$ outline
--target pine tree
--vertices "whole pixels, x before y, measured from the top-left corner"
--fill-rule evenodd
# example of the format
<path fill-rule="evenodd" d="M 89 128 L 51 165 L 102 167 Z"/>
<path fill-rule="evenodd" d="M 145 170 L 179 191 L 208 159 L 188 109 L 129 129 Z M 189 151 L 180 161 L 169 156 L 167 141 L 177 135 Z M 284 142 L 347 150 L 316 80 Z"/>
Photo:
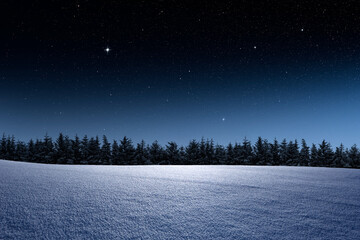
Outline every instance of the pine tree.
<path fill-rule="evenodd" d="M 162 161 L 164 157 L 164 152 L 162 148 L 158 142 L 159 141 L 154 141 L 150 147 L 149 150 L 150 158 L 150 162 L 153 164 L 160 164 Z"/>
<path fill-rule="evenodd" d="M 179 149 L 180 159 L 180 161 L 179 161 L 181 165 L 184 165 L 186 161 L 186 151 L 184 147 L 182 145 Z"/>
<path fill-rule="evenodd" d="M 311 150 L 311 154 L 309 166 L 319 166 L 318 155 L 318 151 L 315 144 L 312 144 Z"/>
<path fill-rule="evenodd" d="M 82 140 L 80 144 L 80 148 L 81 158 L 80 163 L 83 164 L 89 164 L 89 154 L 90 156 L 89 147 L 89 141 L 87 135 L 85 135 Z"/>
<path fill-rule="evenodd" d="M 113 165 L 118 165 L 120 160 L 120 150 L 118 144 L 116 140 L 114 140 L 112 146 L 111 157 L 111 161 Z"/>
<path fill-rule="evenodd" d="M 165 149 L 166 155 L 166 159 L 168 159 L 170 165 L 171 164 L 180 164 L 180 152 L 178 148 L 178 145 L 174 142 L 168 142 L 168 144 L 166 146 L 166 151 Z"/>
<path fill-rule="evenodd" d="M 324 139 L 321 144 L 319 144 L 318 154 L 318 158 L 319 166 L 330 166 L 331 160 L 332 162 L 333 154 L 330 143 L 327 143 Z"/>
<path fill-rule="evenodd" d="M 207 163 L 208 162 L 206 150 L 206 143 L 204 138 L 202 138 L 199 145 L 199 164 L 203 164 L 202 165 Z"/>
<path fill-rule="evenodd" d="M 282 143 L 281 141 L 280 150 L 280 165 L 285 165 L 287 162 L 289 158 L 288 155 L 288 147 L 287 140 L 285 139 L 283 139 Z"/>
<path fill-rule="evenodd" d="M 336 148 L 331 166 L 332 167 L 350 167 L 349 163 L 348 162 L 348 158 L 344 148 L 343 144 L 340 144 L 340 146 Z"/>
<path fill-rule="evenodd" d="M 51 137 L 50 137 L 46 134 L 44 138 L 43 149 L 42 156 L 44 160 L 45 163 L 55 163 L 54 150 L 54 146 Z"/>
<path fill-rule="evenodd" d="M 74 158 L 75 160 L 73 149 L 73 140 L 72 140 L 67 136 L 65 136 L 65 142 L 64 140 L 65 146 L 65 157 L 66 161 L 65 159 L 66 164 L 74 164 Z"/>
<path fill-rule="evenodd" d="M 195 140 L 191 140 L 186 148 L 186 164 L 199 164 L 200 160 L 200 153 L 199 146 L 198 142 L 194 139 Z"/>
<path fill-rule="evenodd" d="M 82 160 L 81 145 L 81 143 L 79 137 L 76 135 L 72 145 L 72 150 L 74 158 L 74 164 L 80 164 Z"/>
<path fill-rule="evenodd" d="M 14 160 L 15 156 L 15 152 L 16 148 L 15 143 L 15 137 L 13 136 L 8 136 L 8 137 L 6 141 L 6 159 L 10 160 Z"/>
<path fill-rule="evenodd" d="M 65 164 L 67 162 L 66 155 L 66 148 L 64 136 L 61 132 L 58 137 L 55 144 L 55 148 L 56 162 L 59 164 Z"/>
<path fill-rule="evenodd" d="M 18 141 L 16 145 L 15 155 L 15 159 L 13 160 L 20 161 L 26 161 L 27 159 L 27 151 L 26 144 L 24 142 L 20 141 Z"/>
<path fill-rule="evenodd" d="M 233 145 L 230 143 L 229 143 L 226 148 L 226 151 L 225 156 L 226 160 L 225 163 L 229 165 L 233 165 L 235 164 L 234 159 L 235 161 L 235 156 L 234 149 Z"/>
<path fill-rule="evenodd" d="M 349 163 L 350 167 L 357 168 L 359 168 L 360 166 L 360 156 L 359 151 L 355 143 L 350 149 L 348 152 Z"/>
<path fill-rule="evenodd" d="M 303 138 L 302 141 L 301 145 L 302 145 L 300 152 L 299 158 L 299 162 L 301 166 L 308 166 L 310 161 L 310 152 L 309 154 L 310 149 L 307 145 L 305 140 Z"/>
<path fill-rule="evenodd" d="M 270 151 L 271 159 L 270 161 L 271 165 L 279 165 L 280 163 L 280 151 L 278 141 L 275 139 L 273 144 L 270 144 Z"/>
<path fill-rule="evenodd" d="M 225 148 L 221 145 L 217 144 L 215 147 L 215 159 L 214 164 L 218 164 L 223 165 L 226 163 L 226 152 Z"/>
<path fill-rule="evenodd" d="M 131 165 L 135 164 L 135 150 L 132 144 L 132 143 L 131 139 L 130 139 L 125 136 L 123 139 L 124 140 L 121 140 L 119 148 L 120 154 L 119 164 L 124 165 Z"/>
<path fill-rule="evenodd" d="M 5 134 L 6 133 L 3 133 L 0 145 L 0 159 L 6 159 L 7 155 L 7 140 Z"/>
<path fill-rule="evenodd" d="M 34 156 L 35 162 L 40 163 L 45 163 L 45 160 L 43 155 L 44 153 L 44 145 L 42 141 L 43 140 L 36 139 L 34 147 L 35 151 L 33 152 L 35 153 Z"/>
<path fill-rule="evenodd" d="M 259 165 L 263 165 L 269 162 L 270 158 L 270 150 L 267 141 L 263 141 L 261 137 L 258 137 L 258 139 L 256 143 L 255 142 L 254 153 L 254 157 L 252 162 L 253 166 L 254 164 Z"/>
<path fill-rule="evenodd" d="M 106 136 L 104 134 L 103 136 L 103 143 L 101 149 L 101 164 L 103 164 L 107 165 L 111 164 L 111 147 L 109 142 L 108 141 Z"/>
<path fill-rule="evenodd" d="M 100 143 L 97 135 L 96 138 L 90 138 L 88 146 L 88 152 L 89 154 L 88 159 L 88 163 L 91 164 L 99 164 L 100 156 Z"/>
<path fill-rule="evenodd" d="M 206 153 L 206 155 L 207 163 L 205 164 L 213 164 L 215 160 L 215 148 L 213 139 L 209 140 L 211 141 L 207 140 L 205 149 Z"/>
<path fill-rule="evenodd" d="M 135 150 L 135 156 L 136 164 L 141 165 L 148 165 L 152 164 L 149 158 L 149 154 L 148 149 L 144 140 L 141 141 L 141 142 L 137 144 L 137 146 Z"/>
<path fill-rule="evenodd" d="M 264 160 L 262 164 L 265 165 L 271 165 L 272 157 L 271 150 L 271 146 L 266 139 L 263 141 L 265 153 L 264 158 Z"/>
<path fill-rule="evenodd" d="M 28 144 L 27 158 L 26 156 L 27 161 L 31 162 L 35 162 L 35 144 L 33 140 L 31 138 Z"/>
<path fill-rule="evenodd" d="M 299 149 L 297 141 L 295 140 L 294 142 L 290 141 L 288 145 L 287 154 L 287 158 L 286 165 L 291 166 L 299 165 Z"/>
<path fill-rule="evenodd" d="M 242 164 L 241 163 L 241 155 L 243 150 L 241 144 L 240 144 L 236 142 L 235 143 L 233 150 L 233 158 L 232 163 L 236 165 Z"/>
<path fill-rule="evenodd" d="M 249 165 L 254 161 L 252 160 L 254 156 L 253 155 L 253 150 L 251 144 L 252 143 L 245 138 L 243 141 L 242 148 L 242 150 L 240 158 L 241 162 L 246 165 Z"/>

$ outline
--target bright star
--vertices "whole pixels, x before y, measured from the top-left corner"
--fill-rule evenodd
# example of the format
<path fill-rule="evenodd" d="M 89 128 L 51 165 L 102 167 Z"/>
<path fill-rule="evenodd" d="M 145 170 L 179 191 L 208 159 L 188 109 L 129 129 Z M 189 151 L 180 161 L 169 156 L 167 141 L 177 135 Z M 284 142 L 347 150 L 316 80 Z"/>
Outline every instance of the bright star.
<path fill-rule="evenodd" d="M 105 50 L 106 53 L 109 53 L 110 52 L 110 48 L 108 47 L 106 47 Z"/>
<path fill-rule="evenodd" d="M 223 118 L 222 117 L 222 121 L 225 121 L 227 119 Z"/>

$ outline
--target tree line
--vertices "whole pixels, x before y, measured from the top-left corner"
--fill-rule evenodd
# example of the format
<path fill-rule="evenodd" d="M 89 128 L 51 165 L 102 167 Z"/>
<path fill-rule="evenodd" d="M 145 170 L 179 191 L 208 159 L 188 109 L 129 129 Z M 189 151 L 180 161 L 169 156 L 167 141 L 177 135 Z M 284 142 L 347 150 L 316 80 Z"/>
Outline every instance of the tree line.
<path fill-rule="evenodd" d="M 3 135 L 0 141 L 0 159 L 41 163 L 58 164 L 81 164 L 104 165 L 149 165 L 153 164 L 194 165 L 275 165 L 302 166 L 341 167 L 360 168 L 360 152 L 355 144 L 349 149 L 342 145 L 333 150 L 330 144 L 324 140 L 320 144 L 308 146 L 303 138 L 300 145 L 297 140 L 291 141 L 284 140 L 279 143 L 276 139 L 271 143 L 259 137 L 254 144 L 245 138 L 241 143 L 229 144 L 225 146 L 217 144 L 212 140 L 202 138 L 201 141 L 191 140 L 187 146 L 180 146 L 175 142 L 168 142 L 164 148 L 156 141 L 149 145 L 142 141 L 135 146 L 129 138 L 125 137 L 119 141 L 114 140 L 111 144 L 104 134 L 101 140 L 97 137 L 88 138 L 86 134 L 81 140 L 77 135 L 73 140 L 61 133 L 54 142 L 47 134 L 43 139 L 30 140 L 26 143 L 22 141 L 16 141 L 14 136 Z"/>

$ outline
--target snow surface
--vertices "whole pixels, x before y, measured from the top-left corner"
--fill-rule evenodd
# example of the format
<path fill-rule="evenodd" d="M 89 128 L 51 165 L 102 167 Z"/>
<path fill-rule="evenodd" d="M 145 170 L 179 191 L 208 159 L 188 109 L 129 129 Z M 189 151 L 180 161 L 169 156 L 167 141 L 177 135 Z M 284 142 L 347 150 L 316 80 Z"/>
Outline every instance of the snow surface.
<path fill-rule="evenodd" d="M 240 166 L 89 166 L 47 165 L 0 160 L 0 239 L 196 239 L 360 239 L 360 170 L 300 167 Z"/>

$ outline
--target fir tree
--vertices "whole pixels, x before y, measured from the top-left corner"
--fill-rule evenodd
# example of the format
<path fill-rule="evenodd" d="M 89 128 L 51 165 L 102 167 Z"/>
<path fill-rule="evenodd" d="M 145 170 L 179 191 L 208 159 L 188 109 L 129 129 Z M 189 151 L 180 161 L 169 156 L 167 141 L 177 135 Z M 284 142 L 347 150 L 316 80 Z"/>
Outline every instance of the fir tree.
<path fill-rule="evenodd" d="M 65 160 L 67 164 L 74 164 L 74 158 L 75 160 L 73 149 L 73 140 L 72 140 L 67 136 L 65 136 Z"/>
<path fill-rule="evenodd" d="M 297 141 L 295 140 L 294 142 L 290 141 L 288 145 L 287 152 L 287 158 L 286 165 L 291 166 L 293 166 L 298 165 L 299 161 L 299 149 Z"/>
<path fill-rule="evenodd" d="M 253 164 L 259 165 L 263 165 L 267 163 L 270 159 L 270 150 L 267 141 L 263 141 L 261 137 L 258 137 L 258 139 L 256 143 L 255 142 L 254 153 L 254 157 L 252 163 Z"/>
<path fill-rule="evenodd" d="M 232 164 L 237 165 L 241 164 L 241 155 L 243 150 L 241 144 L 240 144 L 236 142 L 235 143 L 233 150 L 233 157 Z"/>
<path fill-rule="evenodd" d="M 213 164 L 215 160 L 215 148 L 213 139 L 209 140 L 211 141 L 207 140 L 205 148 L 206 154 L 207 163 L 205 164 Z"/>
<path fill-rule="evenodd" d="M 319 166 L 318 155 L 318 151 L 315 144 L 312 144 L 311 150 L 311 154 L 309 166 Z"/>
<path fill-rule="evenodd" d="M 135 159 L 137 164 L 140 165 L 150 165 L 151 163 L 149 155 L 148 148 L 146 145 L 144 140 L 141 141 L 141 142 L 137 144 L 137 146 L 135 150 Z"/>
<path fill-rule="evenodd" d="M 53 144 L 51 137 L 50 137 L 46 134 L 44 138 L 43 148 L 42 157 L 44 158 L 44 162 L 47 163 L 55 163 L 54 145 Z"/>
<path fill-rule="evenodd" d="M 180 161 L 179 161 L 181 165 L 184 165 L 186 160 L 186 151 L 184 147 L 182 145 L 179 149 L 180 159 Z"/>
<path fill-rule="evenodd" d="M 200 153 L 199 146 L 198 142 L 195 139 L 190 141 L 186 149 L 186 163 L 184 164 L 199 164 L 200 160 Z"/>
<path fill-rule="evenodd" d="M 350 167 L 357 168 L 359 168 L 360 166 L 360 160 L 359 151 L 355 143 L 349 150 L 348 153 L 349 163 Z"/>
<path fill-rule="evenodd" d="M 35 142 L 34 149 L 35 149 L 34 153 L 35 152 L 34 156 L 35 160 L 35 162 L 40 163 L 45 163 L 44 154 L 43 156 L 44 152 L 44 145 L 42 141 L 38 139 Z"/>
<path fill-rule="evenodd" d="M 88 163 L 91 164 L 99 164 L 100 156 L 100 143 L 97 135 L 96 138 L 90 138 L 88 146 L 88 152 L 89 154 L 88 159 Z"/>
<path fill-rule="evenodd" d="M 117 165 L 119 164 L 120 156 L 120 150 L 118 144 L 116 140 L 114 140 L 112 145 L 111 160 L 111 161 L 113 165 Z"/>
<path fill-rule="evenodd" d="M 15 156 L 14 160 L 19 161 L 27 161 L 27 151 L 26 144 L 24 142 L 20 141 L 19 140 L 16 144 Z"/>
<path fill-rule="evenodd" d="M 340 144 L 340 146 L 336 148 L 333 159 L 331 166 L 332 167 L 350 167 L 349 163 L 348 162 L 348 158 L 344 148 L 343 144 Z"/>
<path fill-rule="evenodd" d="M 229 143 L 226 148 L 226 155 L 225 157 L 226 159 L 225 163 L 229 165 L 233 165 L 235 164 L 234 159 L 235 161 L 235 154 L 233 145 L 230 143 Z"/>
<path fill-rule="evenodd" d="M 82 159 L 81 147 L 81 143 L 79 137 L 76 135 L 72 145 L 72 150 L 74 158 L 74 164 L 80 164 Z"/>
<path fill-rule="evenodd" d="M 80 144 L 80 148 L 81 158 L 80 163 L 83 164 L 89 164 L 89 154 L 90 156 L 89 147 L 89 141 L 87 135 L 85 135 L 82 140 Z"/>
<path fill-rule="evenodd" d="M 166 146 L 166 158 L 169 162 L 169 164 L 180 164 L 180 152 L 178 148 L 178 145 L 174 142 L 169 142 Z"/>
<path fill-rule="evenodd" d="M 253 156 L 253 152 L 251 144 L 252 143 L 245 138 L 243 141 L 242 148 L 242 150 L 240 158 L 241 162 L 246 165 L 249 165 L 254 161 L 252 160 Z"/>
<path fill-rule="evenodd" d="M 66 155 L 66 148 L 65 141 L 64 137 L 62 133 L 60 133 L 59 136 L 56 141 L 55 146 L 55 150 L 56 162 L 59 164 L 65 164 L 67 162 Z"/>
<path fill-rule="evenodd" d="M 288 155 L 288 147 L 287 140 L 285 139 L 283 139 L 282 143 L 281 141 L 280 150 L 280 165 L 285 165 L 287 162 L 289 158 Z"/>
<path fill-rule="evenodd" d="M 204 138 L 202 138 L 199 145 L 199 158 L 198 163 L 204 165 L 202 164 L 206 164 L 208 162 L 206 150 L 206 143 Z"/>
<path fill-rule="evenodd" d="M 104 134 L 103 136 L 103 143 L 101 149 L 101 164 L 103 164 L 107 165 L 111 164 L 111 147 L 109 142 L 108 141 L 106 136 Z"/>
<path fill-rule="evenodd" d="M 5 134 L 6 133 L 3 133 L 0 145 L 0 159 L 6 159 L 7 155 L 7 140 Z"/>
<path fill-rule="evenodd" d="M 35 144 L 33 140 L 31 138 L 28 144 L 27 158 L 27 161 L 31 162 L 35 162 Z"/>
<path fill-rule="evenodd" d="M 130 139 L 125 136 L 121 141 L 120 144 L 119 149 L 120 155 L 119 164 L 124 165 L 134 165 L 135 163 L 135 158 L 134 153 L 135 155 L 135 150 L 132 144 L 132 143 L 131 139 Z"/>
<path fill-rule="evenodd" d="M 223 165 L 226 163 L 226 152 L 225 148 L 221 145 L 217 144 L 215 147 L 215 159 L 214 164 L 218 164 Z"/>
<path fill-rule="evenodd" d="M 332 162 L 333 154 L 331 147 L 329 142 L 328 144 L 324 139 L 320 145 L 319 143 L 318 156 L 318 161 L 320 166 L 330 166 L 331 160 Z"/>
<path fill-rule="evenodd" d="M 279 165 L 280 163 L 280 151 L 278 141 L 275 139 L 273 144 L 270 144 L 270 148 L 271 160 L 271 165 Z"/>
<path fill-rule="evenodd" d="M 150 147 L 149 149 L 150 159 L 151 163 L 154 164 L 160 164 L 162 161 L 164 156 L 164 152 L 162 148 L 158 142 L 159 141 L 154 141 Z"/>
<path fill-rule="evenodd" d="M 10 160 L 14 160 L 15 156 L 16 147 L 15 142 L 15 137 L 13 136 L 8 136 L 7 140 L 6 141 L 6 159 Z"/>
<path fill-rule="evenodd" d="M 307 145 L 305 140 L 303 139 L 302 138 L 301 147 L 299 158 L 299 164 L 302 166 L 307 166 L 309 165 L 310 157 L 310 152 L 309 154 L 310 149 Z"/>

